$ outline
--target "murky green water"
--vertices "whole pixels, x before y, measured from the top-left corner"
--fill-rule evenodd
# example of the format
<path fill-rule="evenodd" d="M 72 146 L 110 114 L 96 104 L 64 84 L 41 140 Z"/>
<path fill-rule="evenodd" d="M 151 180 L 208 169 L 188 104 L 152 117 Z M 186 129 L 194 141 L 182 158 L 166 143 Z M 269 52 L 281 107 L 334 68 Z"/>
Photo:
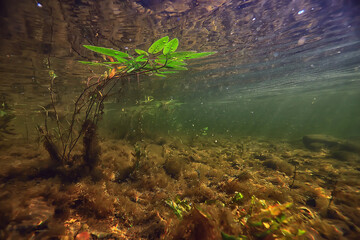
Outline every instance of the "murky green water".
<path fill-rule="evenodd" d="M 63 2 L 49 1 L 37 6 L 35 1 L 22 1 L 14 3 L 4 1 L 2 13 L 1 68 L 1 94 L 14 110 L 18 120 L 14 120 L 15 125 L 21 125 L 25 118 L 31 133 L 40 118 L 39 113 L 41 106 L 49 105 L 48 86 L 48 70 L 54 70 L 58 76 L 56 83 L 60 103 L 65 106 L 63 111 L 68 111 L 73 97 L 81 91 L 86 78 L 90 76 L 89 69 L 75 61 L 93 57 L 80 45 L 93 44 L 122 49 L 145 48 L 156 38 L 166 35 L 179 38 L 181 50 L 218 51 L 215 56 L 204 59 L 190 61 L 189 71 L 173 75 L 165 79 L 142 77 L 140 84 L 132 83 L 121 95 L 109 100 L 110 106 L 104 121 L 112 121 L 111 129 L 124 127 L 130 120 L 120 120 L 119 126 L 115 123 L 122 114 L 113 114 L 125 108 L 138 108 L 138 114 L 144 114 L 139 124 L 148 132 L 160 130 L 165 133 L 197 134 L 203 127 L 209 127 L 208 134 L 234 136 L 258 136 L 295 139 L 310 133 L 322 133 L 347 138 L 359 137 L 359 63 L 358 6 L 352 2 L 305 1 L 288 4 L 280 1 L 223 1 L 203 2 L 179 1 L 163 3 L 159 1 L 127 1 L 115 3 L 106 1 L 99 3 L 93 1 Z M 149 95 L 159 102 L 173 101 L 171 110 L 138 105 Z M 19 135 L 24 135 L 22 126 L 16 126 Z M 153 116 L 145 116 L 147 111 L 152 111 Z M 98 74 L 102 69 L 94 69 Z"/>

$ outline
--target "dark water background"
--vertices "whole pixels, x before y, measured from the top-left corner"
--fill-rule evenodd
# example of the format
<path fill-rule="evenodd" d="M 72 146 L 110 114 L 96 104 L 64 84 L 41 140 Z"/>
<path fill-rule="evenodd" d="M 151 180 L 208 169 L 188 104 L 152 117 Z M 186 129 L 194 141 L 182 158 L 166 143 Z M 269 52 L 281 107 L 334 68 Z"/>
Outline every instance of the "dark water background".
<path fill-rule="evenodd" d="M 10 105 L 17 117 L 13 121 L 18 136 L 27 138 L 36 132 L 35 125 L 44 122 L 41 107 L 49 104 L 49 70 L 54 70 L 57 75 L 55 86 L 58 93 L 59 108 L 66 114 L 71 111 L 72 100 L 82 89 L 87 78 L 92 75 L 89 68 L 76 61 L 81 60 L 91 60 L 97 57 L 81 46 L 87 44 L 116 48 L 123 51 L 136 48 L 147 49 L 153 41 L 163 36 L 177 37 L 180 42 L 179 50 L 217 51 L 216 55 L 203 59 L 189 61 L 188 71 L 172 75 L 166 78 L 141 77 L 140 82 L 132 81 L 121 93 L 107 102 L 102 126 L 111 137 L 123 137 L 127 135 L 126 131 L 155 132 L 159 134 L 200 135 L 215 136 L 253 136 L 297 139 L 306 134 L 318 133 L 351 139 L 360 138 L 360 8 L 358 1 L 317 0 L 266 0 L 260 1 L 212 0 L 175 0 L 171 1 L 151 0 L 134 1 L 96 0 L 35 1 L 29 0 L 1 0 L 0 5 L 1 23 L 0 54 L 0 99 Z M 154 100 L 149 103 L 141 103 L 150 95 Z M 103 69 L 93 69 L 96 73 L 102 73 Z"/>

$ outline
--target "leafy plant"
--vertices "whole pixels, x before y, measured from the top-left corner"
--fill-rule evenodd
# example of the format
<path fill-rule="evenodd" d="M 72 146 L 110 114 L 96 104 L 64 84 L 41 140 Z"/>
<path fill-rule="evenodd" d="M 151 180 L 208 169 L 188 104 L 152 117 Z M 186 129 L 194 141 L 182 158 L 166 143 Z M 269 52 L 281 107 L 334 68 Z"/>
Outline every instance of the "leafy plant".
<path fill-rule="evenodd" d="M 242 194 L 239 192 L 235 192 L 234 196 L 232 198 L 232 202 L 236 203 L 240 203 L 243 199 L 244 198 L 243 194 Z"/>
<path fill-rule="evenodd" d="M 149 75 L 154 75 L 164 77 L 168 74 L 183 70 L 187 70 L 185 60 L 190 59 L 208 56 L 213 54 L 216 52 L 203 52 L 199 53 L 190 51 L 186 52 L 176 52 L 179 42 L 177 38 L 175 38 L 170 41 L 168 35 L 154 42 L 149 48 L 147 52 L 139 49 L 134 49 L 137 56 L 133 56 L 127 53 L 112 49 L 88 45 L 83 46 L 92 51 L 105 55 L 109 61 L 101 62 L 97 62 L 79 61 L 82 63 L 90 65 L 104 66 L 109 70 L 107 74 L 108 78 L 112 78 L 114 77 L 132 73 L 132 75 L 142 74 Z"/>
<path fill-rule="evenodd" d="M 183 213 L 189 212 L 192 208 L 191 204 L 190 202 L 186 200 L 182 200 L 178 197 L 176 197 L 175 200 L 170 200 L 172 199 L 165 200 L 165 202 L 173 211 L 176 216 L 180 219 L 184 218 L 183 217 Z"/>
<path fill-rule="evenodd" d="M 248 239 L 247 237 L 243 235 L 239 236 L 235 236 L 227 234 L 223 232 L 221 232 L 221 234 L 222 240 L 244 240 Z"/>
<path fill-rule="evenodd" d="M 301 235 L 305 234 L 305 230 L 299 229 L 293 224 L 296 219 L 296 215 L 290 211 L 293 206 L 293 203 L 289 202 L 282 204 L 278 203 L 273 205 L 269 205 L 265 200 L 261 200 L 253 196 L 251 200 L 251 208 L 250 214 L 246 215 L 240 219 L 240 222 L 247 228 L 249 233 L 254 236 L 261 239 L 265 238 L 268 239 L 295 239 Z"/>
<path fill-rule="evenodd" d="M 201 129 L 200 130 L 201 135 L 205 136 L 208 135 L 208 129 L 210 128 L 207 127 L 205 127 Z"/>
<path fill-rule="evenodd" d="M 54 81 L 57 76 L 54 71 L 50 71 L 50 94 L 52 110 L 56 117 L 56 128 L 49 129 L 46 116 L 44 127 L 38 127 L 39 132 L 42 134 L 44 146 L 49 153 L 56 167 L 62 167 L 65 172 L 70 167 L 73 173 L 83 172 L 84 176 L 88 172 L 81 169 L 87 169 L 92 171 L 99 161 L 100 148 L 97 142 L 97 124 L 101 117 L 104 111 L 104 102 L 111 94 L 120 81 L 122 83 L 121 89 L 126 84 L 128 79 L 135 77 L 139 82 L 139 76 L 144 75 L 152 75 L 164 77 L 168 74 L 174 73 L 183 70 L 187 70 L 185 60 L 190 59 L 204 57 L 214 54 L 214 52 L 203 52 L 199 53 L 190 51 L 186 52 L 176 52 L 179 42 L 177 37 L 169 41 L 169 37 L 165 36 L 152 44 L 147 51 L 139 49 L 135 49 L 133 54 L 127 53 L 113 49 L 103 47 L 88 45 L 83 46 L 92 51 L 103 55 L 104 61 L 80 61 L 81 63 L 93 66 L 101 66 L 107 68 L 103 75 L 90 77 L 87 82 L 87 84 L 79 96 L 75 99 L 72 114 L 68 121 L 64 123 L 59 120 L 55 99 Z M 83 163 L 78 163 L 79 156 L 73 156 L 72 152 L 81 139 L 83 140 L 84 150 L 82 158 Z"/>

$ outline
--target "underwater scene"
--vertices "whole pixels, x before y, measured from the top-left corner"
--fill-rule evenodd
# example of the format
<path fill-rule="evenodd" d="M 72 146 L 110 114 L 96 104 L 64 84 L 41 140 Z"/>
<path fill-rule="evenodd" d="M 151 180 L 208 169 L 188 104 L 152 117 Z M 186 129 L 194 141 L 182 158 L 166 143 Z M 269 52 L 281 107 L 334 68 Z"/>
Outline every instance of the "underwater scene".
<path fill-rule="evenodd" d="M 355 0 L 15 0 L 1 0 L 0 8 L 0 239 L 9 240 L 97 240 L 144 240 L 148 239 L 187 240 L 360 239 L 360 2 Z"/>

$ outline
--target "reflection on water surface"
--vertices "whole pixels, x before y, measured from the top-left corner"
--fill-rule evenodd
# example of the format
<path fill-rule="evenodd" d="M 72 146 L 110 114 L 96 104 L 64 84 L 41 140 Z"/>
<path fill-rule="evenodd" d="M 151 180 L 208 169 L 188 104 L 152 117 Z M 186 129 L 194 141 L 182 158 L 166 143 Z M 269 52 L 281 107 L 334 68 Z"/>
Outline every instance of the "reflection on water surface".
<path fill-rule="evenodd" d="M 0 170 L 1 187 L 0 202 L 0 239 L 9 239 L 281 239 L 358 239 L 360 232 L 359 194 L 360 84 L 360 7 L 358 1 L 344 0 L 279 0 L 134 0 L 62 0 L 12 0 L 0 1 Z M 215 55 L 206 58 L 189 60 L 188 70 L 165 77 L 140 76 L 123 80 L 106 101 L 98 133 L 91 144 L 98 154 L 98 165 L 93 169 L 83 163 L 85 140 L 81 139 L 69 163 L 54 163 L 49 157 L 49 146 L 43 146 L 38 128 L 46 118 L 49 130 L 56 129 L 57 123 L 67 125 L 71 121 L 74 100 L 83 91 L 90 77 L 103 73 L 106 69 L 83 65 L 77 61 L 101 61 L 105 57 L 89 51 L 81 45 L 96 45 L 130 52 L 137 48 L 146 50 L 157 39 L 164 36 L 180 39 L 179 51 L 217 51 Z M 55 112 L 49 95 L 50 71 L 56 74 L 53 84 Z"/>

